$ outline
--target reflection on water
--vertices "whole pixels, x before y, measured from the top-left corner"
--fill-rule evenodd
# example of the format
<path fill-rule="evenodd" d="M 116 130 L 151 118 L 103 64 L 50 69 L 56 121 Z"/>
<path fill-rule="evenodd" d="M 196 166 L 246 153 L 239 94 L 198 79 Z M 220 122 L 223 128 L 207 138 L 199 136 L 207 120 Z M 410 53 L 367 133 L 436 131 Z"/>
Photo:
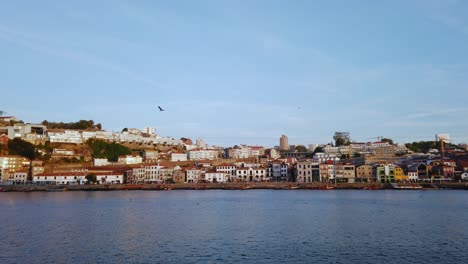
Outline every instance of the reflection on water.
<path fill-rule="evenodd" d="M 238 191 L 214 191 L 124 191 L 102 192 L 26 193 L 0 193 L 0 221 L 1 225 L 0 254 L 0 263 L 222 263 L 382 263 L 464 263 L 468 258 L 468 194 L 463 191 L 288 191 L 262 190 Z"/>

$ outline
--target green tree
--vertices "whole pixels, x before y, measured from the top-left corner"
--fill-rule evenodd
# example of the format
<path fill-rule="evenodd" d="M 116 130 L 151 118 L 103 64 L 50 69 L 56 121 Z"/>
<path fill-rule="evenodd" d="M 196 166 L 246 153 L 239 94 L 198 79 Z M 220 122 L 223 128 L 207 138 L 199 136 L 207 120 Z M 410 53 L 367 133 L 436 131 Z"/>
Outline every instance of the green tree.
<path fill-rule="evenodd" d="M 30 143 L 19 138 L 13 138 L 15 139 L 9 141 L 8 144 L 9 155 L 17 155 L 25 157 L 31 160 L 33 160 L 36 156 L 36 151 L 34 145 Z"/>
<path fill-rule="evenodd" d="M 315 156 L 316 153 L 320 153 L 324 152 L 323 147 L 316 147 L 313 153 Z"/>
<path fill-rule="evenodd" d="M 359 152 L 355 152 L 353 155 L 354 158 L 359 158 L 363 156 L 359 153 Z"/>
<path fill-rule="evenodd" d="M 387 138 L 383 138 L 382 137 L 381 142 L 387 142 L 391 145 L 395 144 L 394 143 L 392 139 Z"/>
<path fill-rule="evenodd" d="M 333 139 L 335 140 L 335 146 L 346 146 L 350 144 L 351 142 L 350 136 L 349 132 L 335 132 Z"/>
<path fill-rule="evenodd" d="M 299 152 L 307 152 L 308 150 L 305 146 L 301 145 L 297 145 L 295 148 L 296 151 Z"/>
<path fill-rule="evenodd" d="M 440 149 L 440 143 L 435 141 L 421 141 L 417 142 L 409 143 L 405 144 L 405 145 L 407 148 L 414 152 L 419 152 L 426 153 L 431 149 Z"/>
<path fill-rule="evenodd" d="M 65 122 L 50 122 L 46 120 L 45 120 L 41 123 L 46 126 L 50 129 L 77 129 L 81 130 L 90 129 L 94 129 L 95 125 L 93 120 L 80 120 L 77 122 L 63 123 Z"/>
<path fill-rule="evenodd" d="M 128 128 L 124 128 L 123 127 L 122 132 L 128 132 Z"/>
<path fill-rule="evenodd" d="M 86 175 L 85 177 L 88 183 L 93 183 L 97 182 L 97 178 L 95 174 L 89 173 L 91 174 Z"/>
<path fill-rule="evenodd" d="M 110 160 L 111 161 L 117 161 L 119 156 L 124 155 L 128 155 L 132 153 L 132 151 L 128 148 L 122 145 L 115 143 L 109 143 L 105 141 L 97 139 L 89 139 L 87 143 L 91 148 L 92 152 L 92 156 L 95 158 L 106 158 Z"/>

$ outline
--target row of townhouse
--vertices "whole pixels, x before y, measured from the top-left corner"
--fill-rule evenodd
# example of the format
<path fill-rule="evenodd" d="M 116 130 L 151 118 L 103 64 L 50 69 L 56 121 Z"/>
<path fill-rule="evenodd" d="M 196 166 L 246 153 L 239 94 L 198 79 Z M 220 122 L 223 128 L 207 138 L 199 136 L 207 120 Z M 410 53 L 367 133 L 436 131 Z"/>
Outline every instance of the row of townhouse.
<path fill-rule="evenodd" d="M 244 163 L 239 165 L 229 164 L 221 164 L 216 167 L 216 171 L 224 173 L 229 176 L 231 181 L 253 182 L 278 181 L 290 181 L 292 171 L 291 166 L 284 162 L 278 161 L 274 161 L 264 165 L 254 164 L 246 164 Z"/>
<path fill-rule="evenodd" d="M 240 167 L 233 164 L 222 164 L 214 167 L 212 166 L 203 167 L 201 163 L 199 166 L 193 168 L 169 167 L 158 165 L 145 165 L 135 166 L 126 172 L 126 179 L 128 183 L 162 183 L 167 182 L 186 183 L 209 182 L 254 182 L 277 181 L 289 181 L 291 173 L 290 166 L 284 163 L 273 163 L 268 166 L 262 166 L 258 164 L 242 164 Z"/>
<path fill-rule="evenodd" d="M 33 183 L 40 184 L 49 184 L 64 185 L 85 184 L 89 182 L 86 178 L 87 175 L 92 174 L 96 176 L 96 182 L 103 184 L 120 184 L 124 183 L 124 175 L 125 174 L 111 171 L 106 171 L 89 173 L 86 171 L 81 171 L 77 172 L 68 172 L 50 173 L 46 173 L 38 174 L 33 176 Z"/>
<path fill-rule="evenodd" d="M 332 181 L 343 182 L 379 182 L 383 183 L 392 182 L 410 181 L 413 182 L 417 181 L 442 180 L 463 180 L 468 177 L 468 160 L 462 160 L 458 161 L 450 160 L 432 160 L 407 164 L 403 166 L 399 166 L 395 164 L 371 164 L 357 165 L 336 162 L 330 160 L 323 162 L 319 162 L 315 160 L 298 161 L 295 166 L 296 178 L 296 182 L 328 182 Z"/>
<path fill-rule="evenodd" d="M 26 124 L 18 123 L 11 126 L 0 127 L 0 134 L 5 135 L 10 139 L 21 138 L 34 144 L 49 140 L 51 143 L 65 143 L 82 144 L 91 139 L 99 139 L 107 141 L 112 141 L 126 143 L 156 144 L 165 145 L 182 146 L 183 144 L 182 140 L 168 137 L 162 137 L 154 134 L 154 129 L 146 128 L 143 132 L 137 129 L 130 129 L 127 131 L 122 132 L 94 131 L 90 131 L 66 129 L 47 129 L 46 125 L 34 124 Z"/>
<path fill-rule="evenodd" d="M 406 175 L 401 167 L 391 164 L 386 164 L 364 165 L 356 166 L 352 164 L 340 163 L 329 161 L 322 163 L 313 160 L 297 161 L 296 168 L 297 175 L 296 176 L 297 182 L 303 183 L 312 182 L 330 182 L 334 181 L 339 182 L 347 182 L 352 183 L 357 181 L 362 182 L 380 182 L 384 183 L 388 182 L 409 181 L 418 181 L 418 172 L 409 171 Z"/>
<path fill-rule="evenodd" d="M 47 136 L 52 143 L 68 143 L 81 144 L 85 142 L 90 139 L 99 139 L 107 141 L 111 141 L 125 143 L 157 144 L 164 145 L 182 146 L 183 144 L 182 140 L 166 137 L 161 137 L 157 135 L 153 134 L 147 134 L 124 132 L 93 131 L 70 130 L 64 129 L 51 129 L 47 131 Z"/>

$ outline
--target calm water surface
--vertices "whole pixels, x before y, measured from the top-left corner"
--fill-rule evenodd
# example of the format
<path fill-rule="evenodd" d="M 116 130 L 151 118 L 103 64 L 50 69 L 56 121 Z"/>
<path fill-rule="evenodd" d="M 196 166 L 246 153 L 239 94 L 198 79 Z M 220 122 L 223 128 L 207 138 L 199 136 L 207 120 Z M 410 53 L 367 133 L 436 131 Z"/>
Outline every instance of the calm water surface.
<path fill-rule="evenodd" d="M 0 263 L 468 263 L 468 191 L 296 191 L 250 190 L 246 191 L 127 191 L 99 192 L 23 193 L 0 193 Z"/>

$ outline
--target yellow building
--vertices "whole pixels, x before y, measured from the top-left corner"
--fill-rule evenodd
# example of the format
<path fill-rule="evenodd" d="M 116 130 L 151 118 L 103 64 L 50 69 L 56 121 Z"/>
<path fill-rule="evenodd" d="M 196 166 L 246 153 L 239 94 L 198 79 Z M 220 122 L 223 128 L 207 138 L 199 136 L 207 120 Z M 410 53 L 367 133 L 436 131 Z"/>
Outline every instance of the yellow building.
<path fill-rule="evenodd" d="M 395 166 L 395 179 L 397 182 L 408 181 L 409 181 L 409 179 L 408 175 L 404 175 L 403 169 L 399 167 Z"/>
<path fill-rule="evenodd" d="M 20 156 L 14 155 L 3 155 L 1 156 L 0 157 L 0 170 L 2 170 L 2 176 L 1 180 L 4 181 L 8 181 L 9 179 L 8 177 L 9 173 L 12 173 L 29 169 L 30 161 L 26 158 Z"/>

